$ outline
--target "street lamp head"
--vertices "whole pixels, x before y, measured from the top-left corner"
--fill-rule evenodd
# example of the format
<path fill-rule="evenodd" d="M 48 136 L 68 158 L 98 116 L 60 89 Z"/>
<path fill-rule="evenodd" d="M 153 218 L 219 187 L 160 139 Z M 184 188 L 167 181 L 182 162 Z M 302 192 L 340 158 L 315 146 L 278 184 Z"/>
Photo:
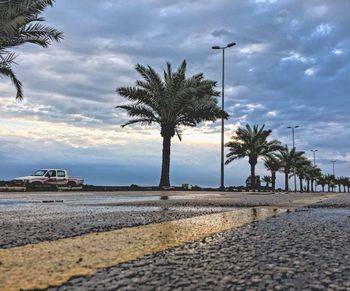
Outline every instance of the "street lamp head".
<path fill-rule="evenodd" d="M 234 42 L 232 42 L 228 44 L 227 47 L 231 47 L 236 45 L 236 43 Z"/>
<path fill-rule="evenodd" d="M 296 126 L 293 127 L 295 128 L 299 128 L 301 126 L 298 125 Z"/>
<path fill-rule="evenodd" d="M 212 46 L 212 49 L 220 49 L 220 46 Z"/>

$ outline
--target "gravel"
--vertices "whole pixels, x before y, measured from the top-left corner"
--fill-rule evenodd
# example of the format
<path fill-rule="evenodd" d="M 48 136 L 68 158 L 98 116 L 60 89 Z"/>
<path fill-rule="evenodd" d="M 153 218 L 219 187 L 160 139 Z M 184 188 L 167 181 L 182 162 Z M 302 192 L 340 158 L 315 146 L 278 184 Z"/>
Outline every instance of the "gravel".
<path fill-rule="evenodd" d="M 238 229 L 215 235 L 202 240 L 148 256 L 141 259 L 99 271 L 96 275 L 89 277 L 78 277 L 72 279 L 62 286 L 49 289 L 50 290 L 114 290 L 118 289 L 127 290 L 350 290 L 350 209 L 346 208 L 336 209 L 332 208 L 306 209 L 301 209 L 247 225 Z"/>

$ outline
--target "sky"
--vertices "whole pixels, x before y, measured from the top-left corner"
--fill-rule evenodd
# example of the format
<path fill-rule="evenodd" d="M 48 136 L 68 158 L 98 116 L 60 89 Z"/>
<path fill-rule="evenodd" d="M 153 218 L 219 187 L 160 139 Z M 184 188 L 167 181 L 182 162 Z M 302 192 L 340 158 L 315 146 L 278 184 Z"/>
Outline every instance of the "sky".
<path fill-rule="evenodd" d="M 127 102 L 115 92 L 117 87 L 134 85 L 139 76 L 135 70 L 136 64 L 150 65 L 160 72 L 168 61 L 176 68 L 184 58 L 188 64 L 188 77 L 202 71 L 207 79 L 221 81 L 221 56 L 219 51 L 212 50 L 211 46 L 237 42 L 236 46 L 226 50 L 225 108 L 231 116 L 225 127 L 225 141 L 229 140 L 235 129 L 248 123 L 263 125 L 273 130 L 272 137 L 292 147 L 291 130 L 286 126 L 299 125 L 295 133 L 297 149 L 305 151 L 307 157 L 312 158 L 311 149 L 317 149 L 317 163 L 325 173 L 332 173 L 331 160 L 336 160 L 336 175 L 350 176 L 350 130 L 349 126 L 350 51 L 350 1 L 346 0 L 175 0 L 137 0 L 133 1 L 105 0 L 57 0 L 56 4 L 45 12 L 46 23 L 64 32 L 65 40 L 46 49 L 26 44 L 14 50 L 18 55 L 14 69 L 19 79 L 23 82 L 25 98 L 22 102 L 15 101 L 15 90 L 8 79 L 0 78 L 0 178 L 5 180 L 28 174 L 39 168 L 66 168 L 75 176 L 84 176 L 86 184 L 105 185 L 158 185 L 160 174 L 162 140 L 157 126 L 147 127 L 136 125 L 123 128 L 119 126 L 128 120 L 126 113 L 114 107 Z M 184 128 L 183 142 L 173 139 L 171 157 L 171 183 L 176 186 L 185 183 L 204 186 L 218 186 L 220 179 L 220 122 L 206 122 L 195 128 Z M 242 185 L 249 174 L 249 164 L 245 158 L 225 166 L 225 185 Z M 257 164 L 257 174 L 268 175 L 261 161 Z M 283 180 L 280 175 L 277 182 L 282 185 Z"/>

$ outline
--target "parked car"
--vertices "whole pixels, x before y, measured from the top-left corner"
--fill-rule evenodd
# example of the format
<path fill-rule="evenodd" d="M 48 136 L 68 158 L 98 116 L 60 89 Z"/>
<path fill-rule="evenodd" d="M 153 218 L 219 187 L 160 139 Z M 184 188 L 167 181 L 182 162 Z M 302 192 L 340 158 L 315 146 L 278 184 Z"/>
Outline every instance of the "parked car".
<path fill-rule="evenodd" d="M 36 171 L 32 174 L 28 176 L 18 177 L 14 179 L 14 182 L 25 184 L 27 186 L 53 185 L 62 186 L 74 187 L 78 186 L 83 185 L 84 181 L 83 177 L 69 177 L 67 170 L 59 169 L 41 169 Z"/>

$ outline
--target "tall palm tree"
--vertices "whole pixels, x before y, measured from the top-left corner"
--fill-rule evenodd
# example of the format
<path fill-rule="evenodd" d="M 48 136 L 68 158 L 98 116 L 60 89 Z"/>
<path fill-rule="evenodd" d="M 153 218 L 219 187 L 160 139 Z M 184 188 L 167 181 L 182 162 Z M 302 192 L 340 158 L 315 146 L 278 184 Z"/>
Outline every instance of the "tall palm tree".
<path fill-rule="evenodd" d="M 303 159 L 303 156 L 304 152 L 300 151 L 296 151 L 295 146 L 291 149 L 286 145 L 280 149 L 278 153 L 276 153 L 276 157 L 280 160 L 281 166 L 281 170 L 284 172 L 285 176 L 285 191 L 288 192 L 289 190 L 289 174 L 300 159 Z"/>
<path fill-rule="evenodd" d="M 270 171 L 271 175 L 271 182 L 272 190 L 275 191 L 276 185 L 276 174 L 278 170 L 279 172 L 280 166 L 281 168 L 280 161 L 273 155 L 271 155 L 265 158 L 264 159 L 264 165 L 267 170 Z"/>
<path fill-rule="evenodd" d="M 157 124 L 160 126 L 160 133 L 163 139 L 162 164 L 161 177 L 159 187 L 165 187 L 170 186 L 170 180 L 169 176 L 170 166 L 170 161 L 171 139 L 176 134 L 181 141 L 181 126 L 187 126 L 194 127 L 202 121 L 214 121 L 218 118 L 222 117 L 227 118 L 228 114 L 220 109 L 217 105 L 217 99 L 214 97 L 220 94 L 215 90 L 216 82 L 204 79 L 203 72 L 186 79 L 186 61 L 183 61 L 177 71 L 173 72 L 170 64 L 167 62 L 167 68 L 164 72 L 164 80 L 151 66 L 145 67 L 138 64 L 135 69 L 141 76 L 144 79 L 136 81 L 136 86 L 132 87 L 121 87 L 117 89 L 119 95 L 126 98 L 133 103 L 125 105 L 120 105 L 116 107 L 126 110 L 130 117 L 135 117 L 122 125 L 122 127 L 137 123 L 148 125 Z"/>
<path fill-rule="evenodd" d="M 227 159 L 225 163 L 226 165 L 237 159 L 248 157 L 250 166 L 251 176 L 251 189 L 255 192 L 255 167 L 257 163 L 259 157 L 267 158 L 272 155 L 272 153 L 280 149 L 280 142 L 274 139 L 275 140 L 268 141 L 267 138 L 271 135 L 272 129 L 265 130 L 265 124 L 260 129 L 258 125 L 253 125 L 252 128 L 248 123 L 245 127 L 241 127 L 236 130 L 235 135 L 231 137 L 231 141 L 224 145 L 229 148 L 229 153 L 226 155 Z"/>
<path fill-rule="evenodd" d="M 12 69 L 16 56 L 16 55 L 8 49 L 27 43 L 32 43 L 46 48 L 54 41 L 60 41 L 63 37 L 63 33 L 53 28 L 41 24 L 45 19 L 39 15 L 44 11 L 46 7 L 53 5 L 54 0 L 0 0 L 0 75 L 2 75 L 10 78 L 17 91 L 16 99 L 21 100 L 23 97 L 22 83 L 16 76 Z"/>

